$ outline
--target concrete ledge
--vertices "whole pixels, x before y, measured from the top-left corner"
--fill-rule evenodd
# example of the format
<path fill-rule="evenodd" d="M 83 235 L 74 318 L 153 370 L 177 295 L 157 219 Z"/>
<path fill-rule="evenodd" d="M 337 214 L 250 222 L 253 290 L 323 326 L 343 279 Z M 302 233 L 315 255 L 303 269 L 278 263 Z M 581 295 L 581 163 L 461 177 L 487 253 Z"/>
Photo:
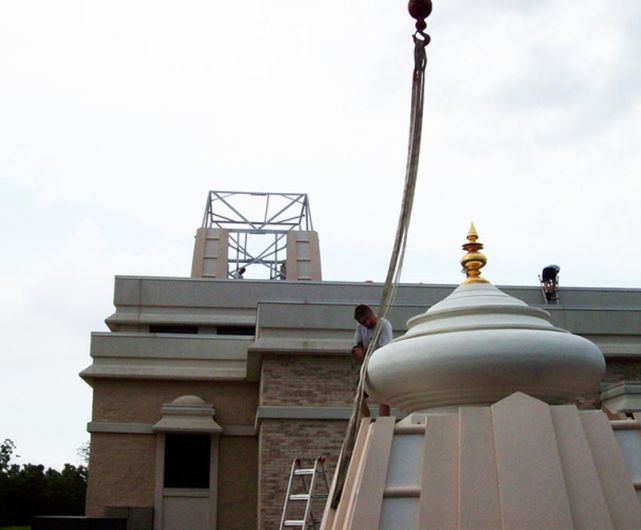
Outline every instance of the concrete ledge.
<path fill-rule="evenodd" d="M 614 337 L 602 336 L 597 336 L 589 334 L 584 334 L 583 337 L 593 342 L 599 347 L 606 358 L 641 358 L 641 338 L 636 336 L 622 336 Z"/>
<path fill-rule="evenodd" d="M 623 382 L 614 385 L 601 393 L 601 403 L 610 410 L 624 413 L 637 412 L 641 411 L 641 383 L 629 383 Z"/>
<path fill-rule="evenodd" d="M 256 417 L 257 420 L 268 419 L 295 419 L 318 420 L 349 420 L 351 413 L 351 407 L 307 407 L 285 406 L 258 406 Z"/>
<path fill-rule="evenodd" d="M 108 433 L 131 434 L 153 434 L 152 425 L 143 423 L 110 422 L 96 422 L 92 421 L 87 423 L 87 431 L 90 433 Z"/>
<path fill-rule="evenodd" d="M 116 331 L 116 327 L 128 324 L 138 325 L 161 324 L 181 324 L 215 326 L 220 325 L 235 325 L 254 326 L 256 321 L 255 308 L 244 309 L 226 308 L 187 308 L 177 307 L 149 308 L 145 306 L 134 307 L 128 306 L 118 307 L 118 311 L 107 318 L 106 323 L 111 331 Z"/>
<path fill-rule="evenodd" d="M 196 497 L 205 498 L 209 498 L 210 494 L 210 489 L 190 488 L 163 488 L 163 497 L 183 497 L 192 498 Z"/>
<path fill-rule="evenodd" d="M 635 382 L 626 382 L 624 381 L 610 386 L 602 392 L 601 397 L 603 399 L 608 399 L 613 397 L 617 397 L 624 394 L 641 395 L 641 383 Z"/>
<path fill-rule="evenodd" d="M 86 380 L 98 378 L 181 380 L 204 381 L 231 380 L 244 380 L 247 376 L 247 346 L 253 342 L 253 338 L 245 337 L 229 338 L 227 337 L 165 334 L 161 335 L 129 332 L 107 333 L 92 333 L 91 342 L 91 353 L 93 364 L 81 372 L 80 376 Z"/>
<path fill-rule="evenodd" d="M 352 340 L 338 339 L 294 339 L 287 337 L 262 337 L 252 343 L 248 348 L 249 352 L 277 353 L 290 354 L 303 354 L 316 353 L 330 355 L 348 355 L 353 344 Z"/>
<path fill-rule="evenodd" d="M 552 322 L 555 326 L 560 327 L 578 335 L 627 335 L 632 330 L 638 329 L 640 318 L 639 307 L 623 308 L 597 305 L 589 308 L 581 308 L 559 305 L 549 305 L 544 308 L 550 313 Z"/>
<path fill-rule="evenodd" d="M 377 282 L 304 281 L 306 282 L 245 279 L 242 284 L 224 279 L 208 279 L 181 277 L 165 277 L 117 275 L 115 279 L 114 302 L 116 306 L 190 307 L 194 292 L 199 293 L 198 307 L 223 307 L 230 296 L 237 295 L 238 303 L 234 306 L 254 308 L 257 300 L 283 300 L 342 301 L 352 304 L 360 302 L 377 304 L 384 284 Z M 597 287 L 570 287 L 562 286 L 559 291 L 563 307 L 639 307 L 641 303 L 641 289 Z M 412 303 L 430 305 L 446 297 L 456 288 L 458 284 L 403 283 L 399 286 L 397 300 L 399 304 Z M 545 306 L 539 285 L 534 282 L 530 286 L 496 285 L 499 289 L 530 304 Z"/>
<path fill-rule="evenodd" d="M 256 415 L 255 428 L 257 433 L 262 420 L 320 420 L 348 421 L 352 412 L 352 406 L 338 407 L 274 406 L 258 406 Z M 371 417 L 375 419 L 378 415 L 378 405 L 368 405 Z M 406 417 L 399 409 L 391 409 L 390 415 L 400 419 Z"/>
<path fill-rule="evenodd" d="M 87 432 L 92 433 L 132 434 L 141 434 L 150 435 L 154 433 L 152 424 L 119 422 L 103 422 L 93 421 L 87 423 Z M 250 437 L 256 435 L 255 427 L 251 425 L 230 425 L 222 427 L 222 435 L 232 437 L 239 436 Z"/>
<path fill-rule="evenodd" d="M 242 361 L 246 359 L 248 345 L 253 341 L 253 337 L 242 337 L 232 338 L 224 336 L 189 334 L 156 334 L 133 332 L 92 332 L 91 337 L 91 357 L 96 358 L 147 358 L 158 359 L 231 360 Z"/>
<path fill-rule="evenodd" d="M 199 381 L 245 381 L 247 374 L 245 362 L 236 366 L 180 366 L 156 367 L 148 365 L 132 364 L 109 365 L 108 363 L 94 364 L 81 372 L 80 377 L 86 380 L 90 380 L 94 378 L 107 378 L 149 380 L 176 380 Z"/>

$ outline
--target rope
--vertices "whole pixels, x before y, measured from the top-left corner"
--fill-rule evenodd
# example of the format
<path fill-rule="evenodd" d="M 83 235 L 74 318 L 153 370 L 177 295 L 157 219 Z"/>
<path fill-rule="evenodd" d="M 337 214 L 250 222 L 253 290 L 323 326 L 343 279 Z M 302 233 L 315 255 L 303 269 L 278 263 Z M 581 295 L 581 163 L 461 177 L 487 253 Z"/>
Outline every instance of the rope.
<path fill-rule="evenodd" d="M 387 316 L 395 298 L 402 270 L 415 191 L 421 140 L 424 94 L 426 57 L 425 48 L 429 42 L 429 37 L 419 29 L 413 37 L 414 43 L 414 65 L 412 87 L 408 152 L 403 196 L 394 243 L 379 307 L 379 317 L 373 337 L 368 346 L 363 363 L 351 414 L 336 471 L 336 485 L 331 503 L 331 508 L 336 509 L 341 497 L 348 467 L 351 459 L 359 426 L 363 417 L 369 416 L 369 411 L 364 398 L 364 387 L 369 360 L 379 339 L 383 321 Z M 424 38 L 417 38 L 418 33 Z"/>

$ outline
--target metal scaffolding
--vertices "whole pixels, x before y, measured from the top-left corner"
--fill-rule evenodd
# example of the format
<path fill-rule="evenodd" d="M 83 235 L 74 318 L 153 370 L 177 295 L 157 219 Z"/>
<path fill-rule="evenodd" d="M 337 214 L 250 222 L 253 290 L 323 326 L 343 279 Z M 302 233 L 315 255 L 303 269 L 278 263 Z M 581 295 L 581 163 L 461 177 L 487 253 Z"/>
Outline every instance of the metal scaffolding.
<path fill-rule="evenodd" d="M 286 257 L 287 233 L 294 229 L 309 231 L 313 230 L 308 194 L 294 193 L 248 192 L 228 191 L 209 191 L 202 226 L 204 228 L 217 228 L 229 230 L 228 277 L 233 278 L 242 277 L 241 269 L 256 265 L 268 269 L 270 279 L 286 279 Z"/>

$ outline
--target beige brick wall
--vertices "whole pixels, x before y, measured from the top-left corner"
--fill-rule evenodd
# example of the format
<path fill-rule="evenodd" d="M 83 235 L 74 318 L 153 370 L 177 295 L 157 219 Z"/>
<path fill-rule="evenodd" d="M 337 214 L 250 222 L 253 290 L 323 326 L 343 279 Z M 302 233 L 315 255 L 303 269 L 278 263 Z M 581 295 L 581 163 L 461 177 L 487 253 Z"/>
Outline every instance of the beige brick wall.
<path fill-rule="evenodd" d="M 221 437 L 219 450 L 220 458 L 218 471 L 219 475 L 218 488 L 218 506 L 217 527 L 222 530 L 255 530 L 257 524 L 258 484 L 257 480 L 258 472 L 258 442 L 256 437 Z"/>
<path fill-rule="evenodd" d="M 169 381 L 108 380 L 95 380 L 94 384 L 92 421 L 155 423 L 161 418 L 161 406 L 183 395 L 195 395 L 212 404 L 216 411 L 215 419 L 221 425 L 253 425 L 258 398 L 258 385 L 254 383 L 220 383 Z"/>
<path fill-rule="evenodd" d="M 349 356 L 330 356 L 268 355 L 263 358 L 260 392 L 257 383 L 190 383 L 167 381 L 134 381 L 98 380 L 94 382 L 93 421 L 116 422 L 155 423 L 161 418 L 161 406 L 182 395 L 194 394 L 213 404 L 216 410 L 216 421 L 222 425 L 253 425 L 257 402 L 265 405 L 298 406 L 351 406 L 358 369 Z M 240 530 L 256 528 L 258 517 L 262 529 L 275 528 L 279 523 L 292 459 L 299 455 L 311 463 L 318 455 L 325 454 L 332 472 L 342 443 L 346 421 L 264 420 L 258 438 L 222 437 L 220 446 L 218 520 L 220 528 Z M 92 449 L 86 511 L 90 515 L 103 515 L 105 506 L 153 506 L 155 458 L 155 435 L 93 434 Z"/>
<path fill-rule="evenodd" d="M 327 457 L 328 478 L 331 479 L 344 437 L 347 421 L 312 420 L 263 420 L 260 427 L 258 456 L 259 460 L 259 530 L 278 528 L 282 512 L 291 465 L 294 457 L 301 457 L 305 465 L 311 466 L 317 457 L 323 455 Z M 266 406 L 313 407 L 351 407 L 358 373 L 358 368 L 350 356 L 294 355 L 278 355 L 263 356 L 260 389 L 260 404 Z M 318 503 L 313 507 L 318 515 L 322 514 L 324 503 Z M 296 516 L 296 511 L 289 514 Z"/>
<path fill-rule="evenodd" d="M 156 435 L 134 435 L 93 433 L 91 443 L 91 464 L 88 484 L 86 513 L 90 516 L 105 516 L 105 507 L 116 506 L 154 507 L 154 499 L 156 451 Z M 258 442 L 256 437 L 224 437 L 220 438 L 219 452 L 218 483 L 218 528 L 234 530 L 249 530 L 257 528 L 257 510 Z"/>
<path fill-rule="evenodd" d="M 154 502 L 155 464 L 155 452 L 156 437 L 152 435 L 139 435 L 94 433 L 91 437 L 90 453 L 91 457 L 88 480 L 86 514 L 90 516 L 104 516 L 105 506 L 125 506 L 152 507 Z"/>
<path fill-rule="evenodd" d="M 154 424 L 161 418 L 161 406 L 182 395 L 195 394 L 213 405 L 216 411 L 215 419 L 221 425 L 240 425 L 253 426 L 258 397 L 258 385 L 254 383 L 216 383 L 196 382 L 96 380 L 94 384 L 94 392 L 92 420 L 98 422 L 128 422 Z M 156 435 L 141 435 L 92 433 L 86 513 L 90 516 L 102 516 L 106 506 L 154 506 Z M 231 484 L 222 486 L 218 496 L 221 506 L 220 516 L 226 521 L 234 520 L 245 521 L 237 528 L 252 528 L 256 526 L 257 484 L 257 438 L 223 437 L 221 443 L 219 474 L 231 468 L 230 461 L 243 463 L 243 470 L 232 475 Z M 226 499 L 235 497 L 238 492 L 243 492 L 242 497 L 250 496 L 253 506 L 233 508 Z M 222 527 L 236 528 L 230 523 Z M 251 520 L 250 527 L 244 524 Z"/>
<path fill-rule="evenodd" d="M 263 358 L 261 378 L 260 399 L 260 405 L 285 406 L 351 406 L 358 373 L 356 365 L 350 356 L 290 355 L 267 355 Z"/>
<path fill-rule="evenodd" d="M 311 466 L 318 456 L 325 455 L 327 459 L 328 478 L 330 483 L 340 450 L 347 425 L 347 421 L 268 420 L 264 420 L 261 424 L 259 436 L 259 530 L 272 530 L 279 527 L 292 460 L 296 457 L 302 458 L 305 466 Z M 314 504 L 315 512 L 321 517 L 324 503 Z"/>

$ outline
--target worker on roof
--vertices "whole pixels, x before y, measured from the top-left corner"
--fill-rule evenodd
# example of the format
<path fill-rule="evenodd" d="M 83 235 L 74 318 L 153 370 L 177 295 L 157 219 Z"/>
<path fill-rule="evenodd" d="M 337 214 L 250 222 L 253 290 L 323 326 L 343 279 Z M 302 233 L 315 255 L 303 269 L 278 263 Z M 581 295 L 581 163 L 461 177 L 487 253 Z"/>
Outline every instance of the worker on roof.
<path fill-rule="evenodd" d="M 246 272 L 246 268 L 245 267 L 241 267 L 231 273 L 232 278 L 235 279 L 244 279 L 244 273 Z"/>
<path fill-rule="evenodd" d="M 380 317 L 368 306 L 363 303 L 355 307 L 354 314 L 354 318 L 357 322 L 354 338 L 354 345 L 351 351 L 358 364 L 364 362 L 365 354 L 374 335 L 379 319 L 381 322 L 381 330 L 376 344 L 373 349 L 373 351 L 389 343 L 393 338 L 392 328 L 390 323 L 387 319 Z M 379 404 L 379 416 L 390 416 L 390 406 L 383 404 Z"/>

